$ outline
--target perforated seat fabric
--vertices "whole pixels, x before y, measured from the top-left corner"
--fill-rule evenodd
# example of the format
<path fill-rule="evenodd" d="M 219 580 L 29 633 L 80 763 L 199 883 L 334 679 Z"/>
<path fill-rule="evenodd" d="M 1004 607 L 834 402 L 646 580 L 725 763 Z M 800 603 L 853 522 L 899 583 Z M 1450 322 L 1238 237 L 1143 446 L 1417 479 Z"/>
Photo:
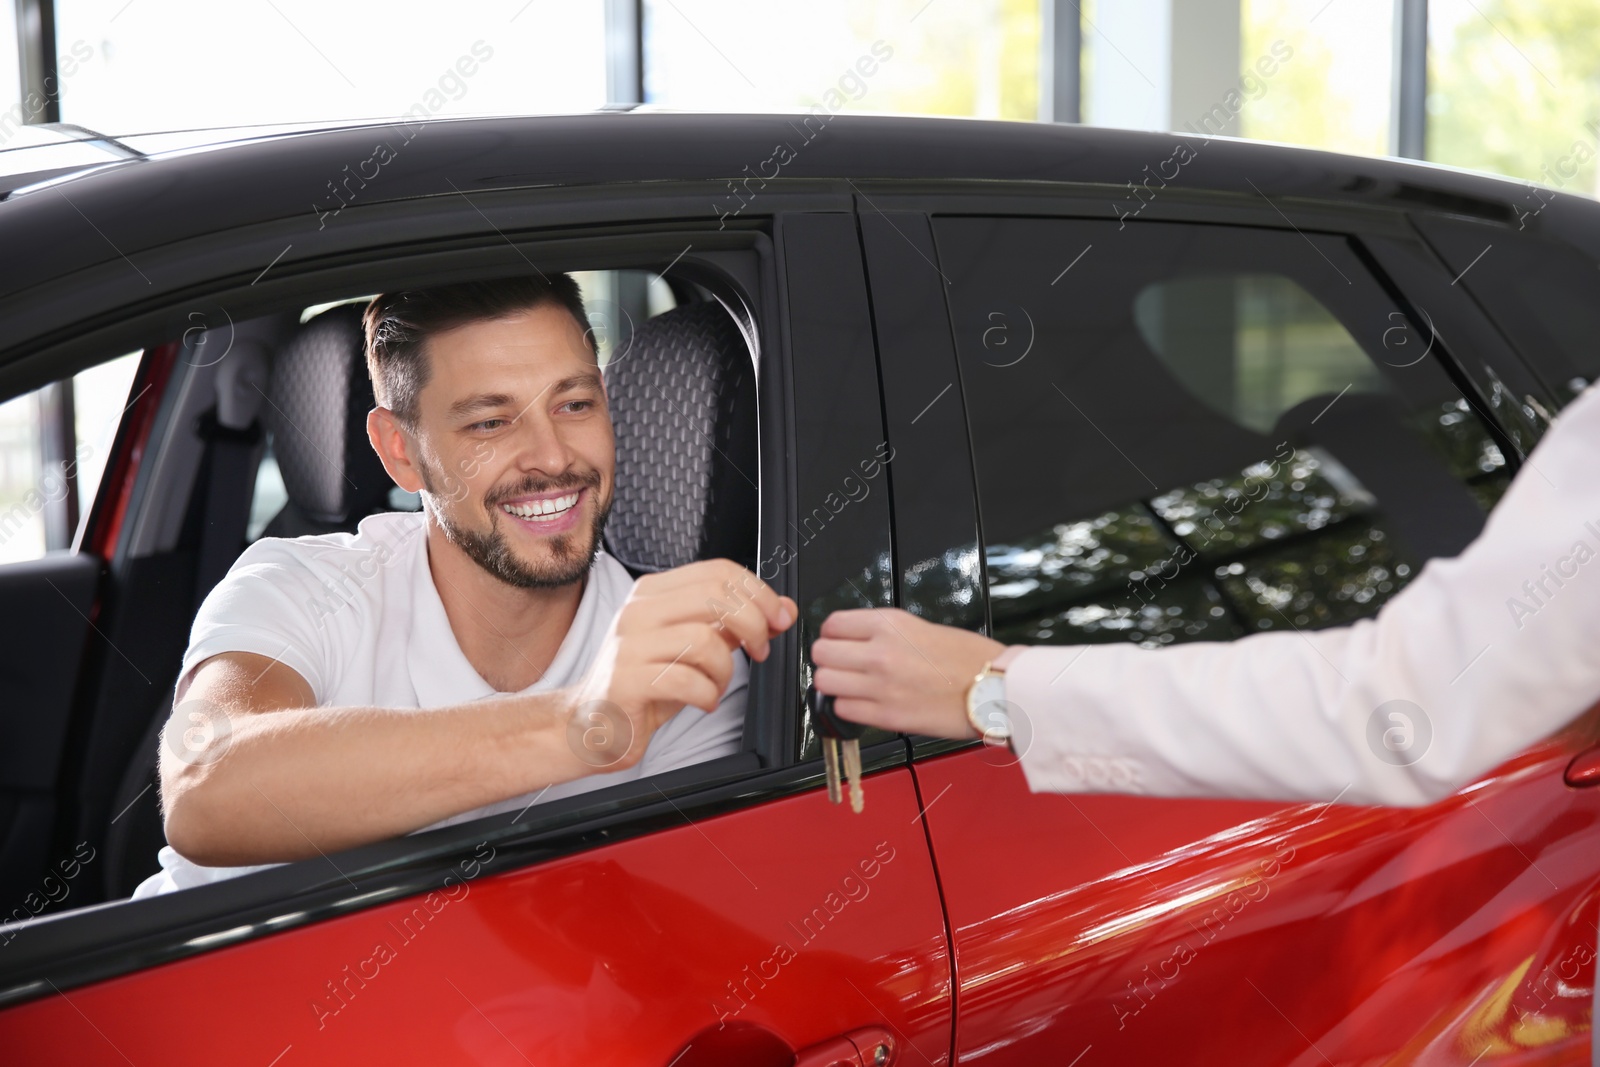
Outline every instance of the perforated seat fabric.
<path fill-rule="evenodd" d="M 703 558 L 725 557 L 753 568 L 757 535 L 758 471 L 755 374 L 747 344 L 728 312 L 714 300 L 681 306 L 645 321 L 635 332 L 629 345 L 609 363 L 604 373 L 616 437 L 616 495 L 605 535 L 607 551 L 635 573 L 665 570 Z"/>
<path fill-rule="evenodd" d="M 307 322 L 274 359 L 263 416 L 290 503 L 266 526 L 265 535 L 290 537 L 353 528 L 360 517 L 385 508 L 392 482 L 366 437 L 366 415 L 376 404 L 364 357 L 363 306 L 354 304 L 331 308 Z"/>

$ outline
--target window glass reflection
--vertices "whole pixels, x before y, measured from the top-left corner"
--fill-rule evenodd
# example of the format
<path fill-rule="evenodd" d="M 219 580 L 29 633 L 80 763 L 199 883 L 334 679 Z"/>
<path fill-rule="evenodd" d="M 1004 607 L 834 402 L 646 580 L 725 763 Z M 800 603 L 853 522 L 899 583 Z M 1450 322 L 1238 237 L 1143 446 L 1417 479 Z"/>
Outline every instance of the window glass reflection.
<path fill-rule="evenodd" d="M 1150 648 L 1191 640 L 1227 640 L 1258 631 L 1330 627 L 1372 615 L 1433 557 L 1455 555 L 1476 535 L 1513 471 L 1492 433 L 1427 350 L 1390 351 L 1382 340 L 1401 312 L 1347 249 L 1293 232 L 1172 224 L 951 218 L 935 221 L 942 268 L 948 275 L 974 455 L 992 633 L 1005 642 L 1063 644 L 1128 641 Z M 1096 268 L 1055 286 L 1063 264 L 1092 244 Z M 996 322 L 1010 330 L 1004 359 L 994 359 Z"/>

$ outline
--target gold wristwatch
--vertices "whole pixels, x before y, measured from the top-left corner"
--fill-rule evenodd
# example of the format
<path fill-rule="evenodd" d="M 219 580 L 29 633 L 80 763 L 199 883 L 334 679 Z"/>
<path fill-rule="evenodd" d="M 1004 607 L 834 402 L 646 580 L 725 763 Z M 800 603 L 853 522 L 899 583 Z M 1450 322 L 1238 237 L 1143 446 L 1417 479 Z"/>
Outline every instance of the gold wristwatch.
<path fill-rule="evenodd" d="M 1010 646 L 989 662 L 976 674 L 966 690 L 965 703 L 968 722 L 989 745 L 1001 745 L 1009 743 L 1013 734 L 1013 725 L 1006 697 L 1005 680 L 1006 667 L 1025 646 Z"/>

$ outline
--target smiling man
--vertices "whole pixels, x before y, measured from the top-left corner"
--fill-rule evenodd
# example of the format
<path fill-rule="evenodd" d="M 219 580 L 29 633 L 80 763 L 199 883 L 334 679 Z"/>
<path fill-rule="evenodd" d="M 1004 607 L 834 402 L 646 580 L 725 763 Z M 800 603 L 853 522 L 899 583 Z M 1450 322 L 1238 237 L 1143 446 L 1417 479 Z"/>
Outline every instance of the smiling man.
<path fill-rule="evenodd" d="M 356 532 L 258 541 L 246 550 L 202 605 L 192 629 L 159 759 L 167 845 L 159 854 L 163 870 L 140 883 L 136 898 L 595 789 L 739 751 L 750 655 L 765 660 L 769 640 L 794 622 L 796 605 L 729 560 L 702 561 L 635 580 L 600 545 L 614 493 L 614 441 L 603 378 L 577 284 L 565 274 L 393 292 L 374 298 L 366 312 L 367 359 L 379 406 L 368 415 L 368 437 L 397 486 L 421 494 L 422 512 L 369 515 Z M 736 612 L 717 611 L 735 588 L 741 592 Z"/>

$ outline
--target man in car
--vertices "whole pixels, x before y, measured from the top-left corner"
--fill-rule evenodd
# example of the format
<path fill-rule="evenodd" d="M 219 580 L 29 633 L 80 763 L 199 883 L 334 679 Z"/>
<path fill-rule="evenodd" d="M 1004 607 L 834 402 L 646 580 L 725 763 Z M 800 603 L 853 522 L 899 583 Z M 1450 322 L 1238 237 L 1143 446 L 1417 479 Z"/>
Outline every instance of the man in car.
<path fill-rule="evenodd" d="M 367 360 L 379 406 L 368 415 L 368 437 L 396 485 L 421 496 L 422 511 L 369 515 L 354 533 L 260 540 L 247 549 L 206 599 L 194 620 L 159 758 L 167 846 L 161 850 L 162 871 L 140 883 L 136 898 L 562 797 L 736 752 L 740 744 L 750 656 L 765 660 L 770 639 L 793 623 L 796 605 L 729 560 L 702 561 L 635 580 L 600 545 L 614 493 L 614 441 L 603 376 L 577 284 L 564 274 L 380 294 L 366 310 Z"/>
<path fill-rule="evenodd" d="M 1595 706 L 1600 697 L 1600 497 L 1600 386 L 1592 386 L 1569 405 L 1527 459 L 1478 537 L 1458 557 L 1434 559 L 1372 619 L 1312 632 L 1289 630 L 1147 650 L 1135 646 L 1007 647 L 982 635 L 932 623 L 896 609 L 840 610 L 824 620 L 812 649 L 817 689 L 833 697 L 839 716 L 894 731 L 1010 744 L 1033 791 L 1144 793 L 1165 796 L 1221 796 L 1419 806 L 1441 799 Z"/>

